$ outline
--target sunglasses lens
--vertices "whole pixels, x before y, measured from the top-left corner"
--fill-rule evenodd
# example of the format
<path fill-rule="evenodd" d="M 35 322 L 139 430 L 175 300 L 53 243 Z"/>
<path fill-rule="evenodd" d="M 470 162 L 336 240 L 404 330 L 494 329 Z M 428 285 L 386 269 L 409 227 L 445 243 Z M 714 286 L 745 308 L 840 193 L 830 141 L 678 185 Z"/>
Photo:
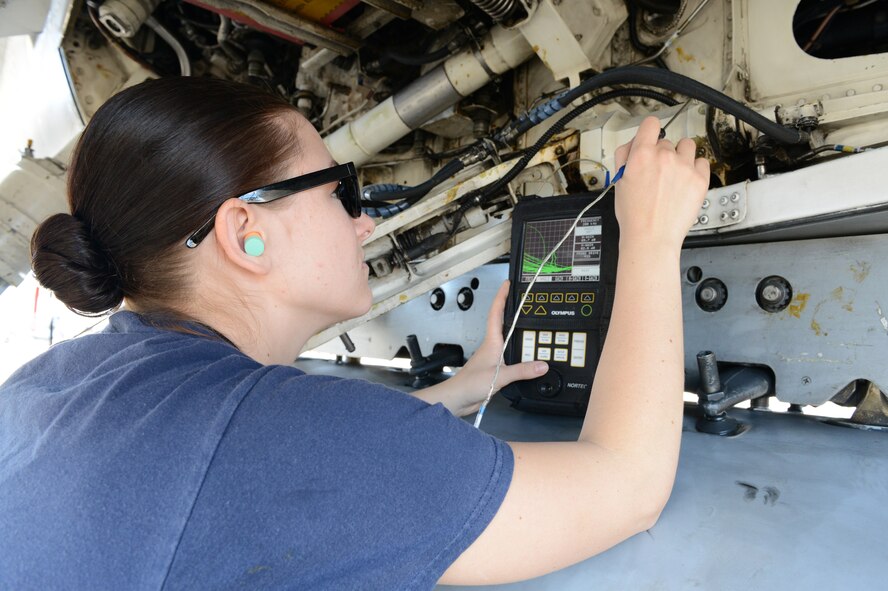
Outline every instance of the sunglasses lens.
<path fill-rule="evenodd" d="M 354 176 L 349 176 L 340 180 L 338 190 L 338 196 L 349 215 L 354 218 L 359 218 L 362 213 L 360 193 L 357 180 Z"/>

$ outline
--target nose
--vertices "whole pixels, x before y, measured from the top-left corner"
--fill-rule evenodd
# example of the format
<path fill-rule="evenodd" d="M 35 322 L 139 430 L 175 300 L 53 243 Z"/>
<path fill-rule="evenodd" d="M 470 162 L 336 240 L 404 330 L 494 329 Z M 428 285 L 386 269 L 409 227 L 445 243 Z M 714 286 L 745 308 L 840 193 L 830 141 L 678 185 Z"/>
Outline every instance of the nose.
<path fill-rule="evenodd" d="M 369 217 L 365 212 L 360 217 L 354 220 L 357 234 L 361 241 L 362 242 L 366 241 L 372 234 L 375 229 L 376 225 L 373 219 Z"/>

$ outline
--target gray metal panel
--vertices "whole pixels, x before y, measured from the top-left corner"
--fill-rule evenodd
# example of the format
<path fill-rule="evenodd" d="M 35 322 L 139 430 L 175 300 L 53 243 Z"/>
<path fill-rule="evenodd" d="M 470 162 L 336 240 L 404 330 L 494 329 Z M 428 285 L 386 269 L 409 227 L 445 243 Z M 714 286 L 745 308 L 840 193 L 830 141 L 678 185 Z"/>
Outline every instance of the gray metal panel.
<path fill-rule="evenodd" d="M 823 404 L 854 379 L 868 379 L 888 391 L 888 366 L 885 362 L 885 352 L 888 347 L 888 267 L 882 262 L 888 259 L 888 235 L 867 236 L 683 250 L 681 264 L 683 276 L 691 266 L 701 267 L 703 278 L 715 277 L 724 282 L 729 292 L 725 307 L 716 312 L 704 312 L 695 303 L 696 285 L 685 280 L 682 288 L 685 334 L 685 367 L 689 375 L 697 376 L 695 353 L 702 350 L 715 351 L 719 361 L 766 365 L 775 372 L 778 399 L 799 404 Z M 778 313 L 767 313 L 756 304 L 755 294 L 758 283 L 769 275 L 779 275 L 788 280 L 793 289 L 793 299 L 788 308 Z"/>
<path fill-rule="evenodd" d="M 885 587 L 884 565 L 888 562 L 888 516 L 883 509 L 888 496 L 888 432 L 859 431 L 826 424 L 810 416 L 734 410 L 729 414 L 752 427 L 737 437 L 723 439 L 693 431 L 694 416 L 686 411 L 679 468 L 672 496 L 656 527 L 586 561 L 538 579 L 509 585 L 463 588 L 505 591 L 566 591 L 595 589 L 676 591 L 690 588 L 746 591 L 750 589 L 876 589 Z M 582 422 L 578 419 L 527 414 L 510 409 L 502 398 L 494 398 L 485 416 L 484 430 L 510 441 L 576 440 Z M 367 378 L 403 388 L 404 377 L 395 373 L 319 362 L 301 362 L 297 365 L 313 372 Z M 439 586 L 442 591 L 457 587 Z"/>

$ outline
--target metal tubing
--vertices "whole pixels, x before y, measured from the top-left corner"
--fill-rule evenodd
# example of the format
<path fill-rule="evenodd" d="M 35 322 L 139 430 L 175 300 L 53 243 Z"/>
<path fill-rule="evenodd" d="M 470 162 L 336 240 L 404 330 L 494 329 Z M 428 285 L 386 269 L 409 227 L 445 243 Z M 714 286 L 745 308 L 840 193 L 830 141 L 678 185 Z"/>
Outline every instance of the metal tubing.
<path fill-rule="evenodd" d="M 715 354 L 710 351 L 704 351 L 697 354 L 697 360 L 700 377 L 700 387 L 705 394 L 713 394 L 721 391 L 722 387 L 717 365 Z"/>
<path fill-rule="evenodd" d="M 495 26 L 481 43 L 481 50 L 467 50 L 448 59 L 445 63 L 418 79 L 403 90 L 328 136 L 324 139 L 333 157 L 340 162 L 352 161 L 359 166 L 365 163 L 377 153 L 431 118 L 483 86 L 495 75 L 500 74 L 524 62 L 533 55 L 533 50 L 520 33 Z"/>
<path fill-rule="evenodd" d="M 448 78 L 443 66 L 438 66 L 421 78 L 415 81 L 402 90 L 393 97 L 395 110 L 403 122 L 412 129 L 418 127 L 462 98 Z"/>
<path fill-rule="evenodd" d="M 769 371 L 754 367 L 741 366 L 725 371 L 723 375 L 722 386 L 725 396 L 719 400 L 704 403 L 704 409 L 707 414 L 716 415 L 741 402 L 756 399 L 766 395 L 773 391 L 773 380 L 772 375 Z"/>

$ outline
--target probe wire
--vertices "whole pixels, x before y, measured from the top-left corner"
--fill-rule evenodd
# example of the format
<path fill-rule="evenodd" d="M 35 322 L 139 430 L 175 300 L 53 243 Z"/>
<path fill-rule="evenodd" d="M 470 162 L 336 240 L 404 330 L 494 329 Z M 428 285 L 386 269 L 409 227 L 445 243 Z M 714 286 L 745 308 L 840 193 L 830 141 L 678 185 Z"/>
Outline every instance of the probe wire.
<path fill-rule="evenodd" d="M 494 393 L 500 369 L 504 361 L 505 352 L 516 327 L 520 309 L 524 306 L 530 291 L 538 278 L 544 267 L 575 229 L 583 215 L 592 207 L 598 203 L 614 186 L 616 180 L 607 186 L 601 193 L 580 211 L 569 229 L 543 260 L 525 291 L 515 311 L 514 317 L 509 330 L 505 338 L 504 343 L 487 396 L 479 408 L 474 424 L 474 428 L 479 428 L 488 404 Z"/>

